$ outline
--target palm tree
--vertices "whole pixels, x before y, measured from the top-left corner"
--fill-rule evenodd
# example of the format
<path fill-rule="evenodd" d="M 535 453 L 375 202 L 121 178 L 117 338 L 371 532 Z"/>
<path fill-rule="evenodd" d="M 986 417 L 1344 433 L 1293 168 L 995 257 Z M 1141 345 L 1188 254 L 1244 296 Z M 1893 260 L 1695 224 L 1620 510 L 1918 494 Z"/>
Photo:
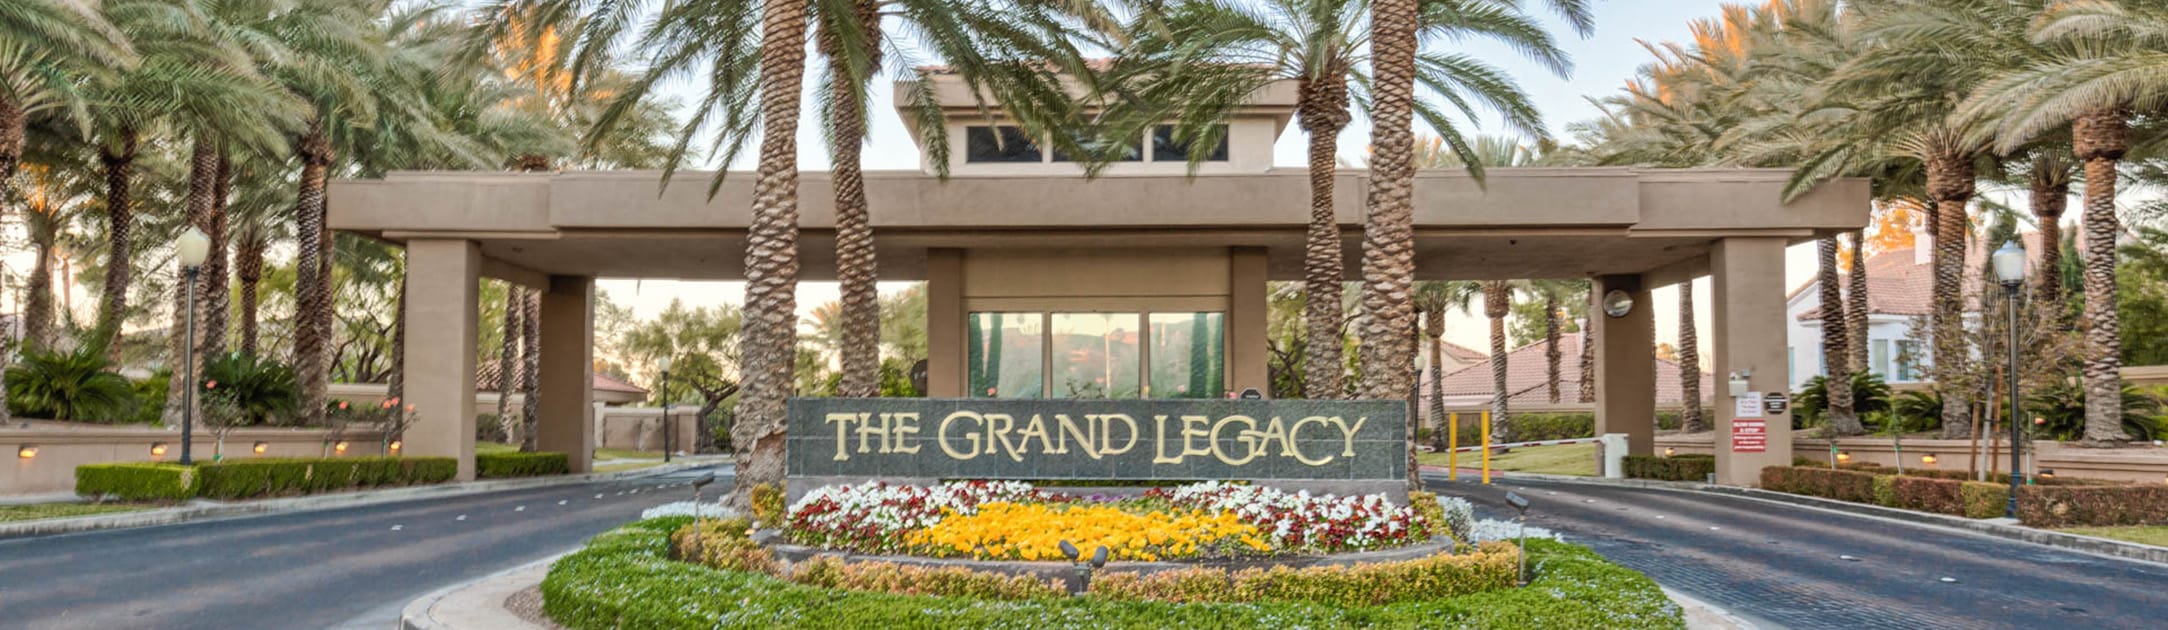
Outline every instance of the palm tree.
<path fill-rule="evenodd" d="M 1562 377 L 1561 373 L 1562 349 L 1560 345 L 1564 324 L 1564 304 L 1578 300 L 1586 303 L 1589 282 L 1580 280 L 1532 280 L 1523 284 L 1523 288 L 1544 305 L 1544 335 L 1546 346 L 1546 382 L 1548 402 L 1554 404 L 1561 402 Z"/>
<path fill-rule="evenodd" d="M 30 118 L 50 111 L 64 110 L 79 123 L 83 121 L 85 101 L 75 80 L 109 69 L 127 69 L 138 61 L 125 36 L 90 4 L 66 0 L 17 0 L 0 7 L 0 75 L 0 198 L 12 198 L 13 178 L 22 159 Z"/>
<path fill-rule="evenodd" d="M 1846 436 L 1863 434 L 1865 430 L 1854 411 L 1851 393 L 1849 331 L 1841 290 L 1838 268 L 1838 243 L 1833 234 L 1817 240 L 1823 370 L 1829 385 L 1826 393 L 1829 428 L 1832 434 Z"/>
<path fill-rule="evenodd" d="M 1443 448 L 1448 429 L 1443 394 L 1444 362 L 1442 337 L 1447 313 L 1456 310 L 1466 312 L 1481 289 L 1479 283 L 1460 281 L 1425 281 L 1416 283 L 1414 300 L 1418 311 L 1424 315 L 1423 330 L 1429 345 L 1429 379 L 1431 383 L 1428 400 L 1434 428 L 1433 444 Z M 1411 422 L 1410 441 L 1414 439 L 1412 428 L 1417 423 Z"/>
<path fill-rule="evenodd" d="M 1701 370 L 1698 349 L 1698 338 L 1693 293 L 1694 280 L 1690 278 L 1678 284 L 1679 306 L 1677 357 L 1680 372 L 1681 398 L 1680 430 L 1685 433 L 1695 433 L 1710 430 L 1701 405 L 1702 395 L 1700 390 Z"/>
<path fill-rule="evenodd" d="M 1845 317 L 1848 334 L 1848 365 L 1853 372 L 1869 371 L 1868 315 L 1868 303 L 1869 293 L 1865 251 L 1867 247 L 1864 229 L 1850 232 L 1849 271 L 1846 275 L 1848 284 L 1845 294 Z"/>
<path fill-rule="evenodd" d="M 509 412 L 510 397 L 518 386 L 520 364 L 516 363 L 520 342 L 523 337 L 521 319 L 526 288 L 519 285 L 508 285 L 502 310 L 500 341 L 497 358 L 498 397 L 496 414 L 508 440 L 518 443 L 525 421 L 514 422 Z"/>
<path fill-rule="evenodd" d="M 516 304 L 508 302 L 506 309 L 517 307 L 521 310 L 520 327 L 521 368 L 518 372 L 522 403 L 520 441 L 520 452 L 534 452 L 538 445 L 539 394 L 540 300 L 542 294 L 538 291 L 529 290 L 520 293 Z"/>
<path fill-rule="evenodd" d="M 1510 395 L 1508 377 L 1506 322 L 1511 306 L 1512 282 L 1503 280 L 1483 281 L 1482 286 L 1484 311 L 1490 325 L 1490 366 L 1492 374 L 1493 396 L 1491 404 L 1495 440 L 1502 442 L 1511 441 L 1512 431 L 1508 416 Z"/>
<path fill-rule="evenodd" d="M 1339 133 L 1349 124 L 1355 106 L 1374 102 L 1373 119 L 1402 121 L 1382 128 L 1401 137 L 1400 164 L 1412 159 L 1411 114 L 1419 114 L 1478 177 L 1482 166 L 1458 127 L 1439 110 L 1412 97 L 1417 88 L 1436 92 L 1472 118 L 1471 100 L 1497 110 L 1514 129 L 1539 137 L 1543 132 L 1538 115 L 1511 81 L 1495 68 L 1467 56 L 1420 52 L 1418 41 L 1479 38 L 1502 42 L 1555 72 L 1565 74 L 1570 64 L 1537 22 L 1507 3 L 1398 0 L 1271 0 L 1260 3 L 1202 0 L 1180 3 L 1153 23 L 1132 29 L 1137 39 L 1124 55 L 1149 80 L 1136 101 L 1153 104 L 1130 124 L 1151 126 L 1174 118 L 1176 139 L 1193 143 L 1216 143 L 1224 132 L 1223 122 L 1252 95 L 1271 83 L 1291 80 L 1297 84 L 1297 122 L 1309 138 L 1311 213 L 1305 244 L 1306 393 L 1327 398 L 1342 390 L 1340 331 L 1343 325 L 1343 237 L 1333 204 Z M 1371 313 L 1385 315 L 1397 339 L 1411 328 L 1403 283 L 1401 305 Z M 1395 74 L 1386 74 L 1380 61 L 1395 59 Z M 1401 22 L 1372 18 L 1396 11 Z M 1395 169 L 1380 163 L 1372 166 L 1381 175 Z M 1388 84 L 1406 94 L 1384 95 Z M 1405 369 L 1379 373 L 1405 378 Z"/>
<path fill-rule="evenodd" d="M 2164 79 L 2162 53 L 2168 50 L 2168 8 L 2146 3 L 2066 0 L 2049 3 L 2033 20 L 2027 34 L 2046 52 L 2028 58 L 2023 66 L 1981 87 L 1969 104 L 1976 110 L 1996 115 L 1997 149 L 2009 151 L 2068 123 L 2073 152 L 2084 174 L 2084 211 L 2081 221 L 2084 242 L 2085 348 L 2082 368 L 2086 395 L 2086 441 L 2111 442 L 2130 439 L 2122 427 L 2120 363 L 2120 323 L 2116 309 L 2116 243 L 2121 231 L 2115 208 L 2118 163 L 2130 148 L 2130 119 L 2135 111 L 2156 112 L 2168 105 L 2163 96 Z"/>

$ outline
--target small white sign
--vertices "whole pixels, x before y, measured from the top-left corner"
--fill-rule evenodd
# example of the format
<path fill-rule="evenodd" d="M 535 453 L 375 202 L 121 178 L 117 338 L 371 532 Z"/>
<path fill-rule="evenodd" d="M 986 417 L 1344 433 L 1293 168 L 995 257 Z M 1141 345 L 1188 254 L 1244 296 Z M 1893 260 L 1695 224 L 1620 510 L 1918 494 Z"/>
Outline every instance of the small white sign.
<path fill-rule="evenodd" d="M 1763 393 L 1758 391 L 1749 391 L 1735 397 L 1735 418 L 1759 418 L 1764 416 L 1763 401 Z"/>

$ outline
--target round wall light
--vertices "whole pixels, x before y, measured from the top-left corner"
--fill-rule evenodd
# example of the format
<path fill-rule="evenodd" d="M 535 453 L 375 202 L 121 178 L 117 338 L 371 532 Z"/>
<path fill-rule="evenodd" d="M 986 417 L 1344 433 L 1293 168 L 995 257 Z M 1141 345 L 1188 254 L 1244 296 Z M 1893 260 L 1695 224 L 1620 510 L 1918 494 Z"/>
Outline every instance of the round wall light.
<path fill-rule="evenodd" d="M 1923 464 L 1931 466 L 1937 464 L 1938 458 L 1932 454 L 1926 454 L 1921 457 L 1921 461 Z"/>
<path fill-rule="evenodd" d="M 252 450 L 255 455 L 262 455 L 266 453 L 268 449 L 268 442 L 258 441 L 254 443 Z"/>
<path fill-rule="evenodd" d="M 335 442 L 334 449 L 338 454 L 342 455 L 349 449 L 349 443 L 345 441 Z"/>
<path fill-rule="evenodd" d="M 34 458 L 38 453 L 38 448 L 34 445 L 21 445 L 18 450 L 18 458 L 27 460 Z"/>
<path fill-rule="evenodd" d="M 1634 305 L 1633 297 L 1623 290 L 1613 289 L 1604 294 L 1601 301 L 1602 309 L 1607 315 L 1613 318 L 1620 318 L 1629 314 Z"/>
<path fill-rule="evenodd" d="M 154 457 L 163 457 L 167 451 L 167 444 L 163 442 L 155 442 L 150 449 L 150 454 Z"/>

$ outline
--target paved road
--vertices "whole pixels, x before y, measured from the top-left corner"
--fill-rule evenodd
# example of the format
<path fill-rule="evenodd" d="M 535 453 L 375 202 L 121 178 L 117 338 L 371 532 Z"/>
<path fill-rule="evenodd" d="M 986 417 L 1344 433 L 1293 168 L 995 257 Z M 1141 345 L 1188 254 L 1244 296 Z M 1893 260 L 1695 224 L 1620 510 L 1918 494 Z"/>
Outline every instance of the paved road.
<path fill-rule="evenodd" d="M 1736 497 L 1578 484 L 1506 479 L 1490 487 L 1432 480 L 1441 493 L 1468 498 L 1485 517 L 1509 517 L 1502 495 L 1509 489 L 1532 501 L 1529 524 L 1550 528 L 1670 587 L 1773 628 L 2052 628 L 2061 630 L 2168 628 L 2168 566 L 2103 557 L 1931 527 Z"/>
<path fill-rule="evenodd" d="M 0 541 L 0 627 L 40 629 L 219 628 L 390 628 L 403 605 L 422 594 L 569 550 L 586 538 L 633 519 L 653 505 L 689 498 L 686 482 L 706 471 L 683 471 L 665 476 L 412 501 L 360 507 Z M 727 478 L 707 491 L 727 491 Z"/>

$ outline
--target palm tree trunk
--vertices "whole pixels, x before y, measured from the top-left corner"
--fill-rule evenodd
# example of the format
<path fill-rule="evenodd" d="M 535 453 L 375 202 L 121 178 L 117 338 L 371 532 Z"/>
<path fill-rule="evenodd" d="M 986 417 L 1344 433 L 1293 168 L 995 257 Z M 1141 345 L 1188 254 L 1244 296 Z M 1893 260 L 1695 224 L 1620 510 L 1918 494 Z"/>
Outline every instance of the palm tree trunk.
<path fill-rule="evenodd" d="M 170 361 L 176 376 L 169 380 L 163 422 L 170 426 L 179 426 L 186 408 L 188 388 L 194 385 L 182 376 L 198 366 L 207 355 L 202 344 L 188 338 L 190 327 L 185 325 L 187 318 L 196 317 L 199 339 L 208 339 L 206 320 L 200 315 L 206 311 L 207 277 L 212 270 L 210 258 L 197 271 L 193 287 L 187 286 L 188 281 L 185 277 L 172 288 L 176 295 L 174 325 L 168 332 L 172 339 Z M 216 229 L 215 205 L 219 160 L 215 141 L 200 133 L 193 143 L 186 201 L 186 220 L 189 225 L 209 235 Z M 193 301 L 188 300 L 191 288 L 196 296 Z M 213 249 L 222 244 L 214 238 Z"/>
<path fill-rule="evenodd" d="M 837 251 L 843 321 L 839 362 L 841 369 L 839 395 L 847 397 L 873 397 L 879 395 L 880 329 L 876 252 L 862 170 L 861 153 L 864 142 L 866 85 L 871 73 L 851 70 L 856 61 L 869 71 L 880 67 L 880 4 L 875 0 L 857 1 L 858 33 L 842 33 L 823 27 L 817 36 L 821 53 L 828 61 L 831 74 L 830 94 L 832 177 L 835 198 Z M 847 48 L 842 37 L 855 34 L 862 38 L 857 47 L 866 58 L 857 60 L 843 59 Z"/>
<path fill-rule="evenodd" d="M 2061 314 L 2064 295 L 2061 267 L 2062 243 L 2061 220 L 2066 209 L 2071 182 L 2067 168 L 2062 162 L 2051 160 L 2038 160 L 2034 165 L 2030 180 L 2030 205 L 2039 235 L 2038 259 L 2034 273 L 2034 295 L 2050 312 Z"/>
<path fill-rule="evenodd" d="M 1933 273 L 1934 294 L 1931 321 L 1933 371 L 1937 390 L 1943 401 L 1941 412 L 1943 437 L 1947 439 L 1965 438 L 1970 434 L 1970 392 L 1964 384 L 1964 365 L 1969 354 L 1963 328 L 1964 260 L 1967 241 L 1967 204 L 1975 189 L 1975 174 L 1971 155 L 1941 152 L 1928 155 L 1927 166 L 1928 193 L 1934 201 L 1931 217 L 1935 227 Z"/>
<path fill-rule="evenodd" d="M 1305 238 L 1304 282 L 1305 356 L 1303 380 L 1305 396 L 1315 399 L 1332 399 L 1344 397 L 1343 327 L 1345 316 L 1342 294 L 1344 290 L 1344 256 L 1340 226 L 1335 212 L 1334 195 L 1337 160 L 1337 135 L 1349 121 L 1347 77 L 1329 72 L 1323 80 L 1302 80 L 1299 87 L 1298 122 L 1308 136 L 1308 148 L 1311 210 Z"/>
<path fill-rule="evenodd" d="M 330 277 L 325 248 L 320 245 L 328 239 L 324 212 L 327 171 L 334 156 L 320 119 L 312 119 L 296 146 L 302 165 L 297 197 L 297 231 L 296 311 L 292 358 L 299 394 L 299 411 L 306 425 L 319 425 L 323 422 L 329 375 L 326 350 L 331 334 L 328 320 L 317 315 L 331 309 Z"/>
<path fill-rule="evenodd" d="M 42 349 L 52 345 L 53 309 L 52 272 L 60 220 L 58 208 L 43 200 L 38 200 L 27 206 L 24 218 L 36 256 L 25 285 L 23 325 L 24 345 L 26 349 Z"/>
<path fill-rule="evenodd" d="M 251 229 L 243 233 L 237 246 L 235 265 L 236 277 L 240 284 L 238 292 L 240 301 L 238 312 L 239 321 L 240 352 L 253 357 L 260 355 L 259 313 L 260 309 L 260 283 L 262 278 L 266 244 L 260 231 Z"/>
<path fill-rule="evenodd" d="M 780 489 L 784 471 L 785 403 L 792 392 L 795 355 L 795 291 L 799 265 L 797 254 L 798 218 L 796 140 L 805 57 L 807 5 L 787 2 L 767 4 L 764 9 L 760 72 L 763 131 L 746 256 L 746 295 L 741 347 L 743 389 L 732 429 L 738 475 L 730 502 L 749 510 L 751 489 L 762 484 Z"/>
<path fill-rule="evenodd" d="M 228 346 L 227 336 L 228 316 L 231 307 L 228 277 L 229 222 L 226 210 L 232 175 L 230 157 L 223 151 L 217 151 L 212 174 L 212 193 L 209 204 L 209 226 L 205 230 L 211 241 L 210 253 L 201 271 L 203 290 L 200 297 L 201 320 L 200 324 L 199 357 L 214 357 L 225 353 Z"/>
<path fill-rule="evenodd" d="M 1853 409 L 1848 332 L 1837 262 L 1838 244 L 1834 235 L 1818 239 L 1819 290 L 1822 331 L 1821 357 L 1825 379 L 1826 411 L 1829 429 L 1837 435 L 1858 435 L 1866 432 Z"/>
<path fill-rule="evenodd" d="M 1679 311 L 1677 356 L 1679 365 L 1681 389 L 1681 431 L 1685 433 L 1695 433 L 1710 430 L 1701 405 L 1702 395 L 1700 386 L 1701 368 L 1699 363 L 1698 336 L 1693 293 L 1693 280 L 1679 283 Z"/>
<path fill-rule="evenodd" d="M 1432 425 L 1435 426 L 1432 440 L 1435 451 L 1447 448 L 1446 438 L 1449 430 L 1447 423 L 1449 417 L 1444 409 L 1443 386 L 1443 348 L 1442 335 L 1444 331 L 1446 309 L 1442 304 L 1424 311 L 1424 330 L 1428 340 L 1430 357 L 1429 366 L 1429 380 L 1431 384 L 1428 391 Z"/>
<path fill-rule="evenodd" d="M 1845 313 L 1849 346 L 1849 365 L 1854 373 L 1862 373 L 1869 370 L 1868 310 L 1869 289 L 1864 250 L 1866 246 L 1864 230 L 1854 230 L 1851 234 L 1850 271 L 1847 275 L 1848 288 L 1846 292 Z"/>
<path fill-rule="evenodd" d="M 1510 397 L 1508 375 L 1506 319 L 1510 312 L 1510 288 L 1505 281 L 1488 281 L 1483 284 L 1485 312 L 1490 328 L 1490 364 L 1493 382 L 1492 419 L 1494 442 L 1510 442 L 1512 431 L 1508 418 Z"/>
<path fill-rule="evenodd" d="M 391 342 L 390 357 L 391 365 L 387 379 L 387 396 L 392 399 L 403 399 L 404 395 L 405 342 L 407 323 L 407 279 L 402 269 L 395 306 L 393 338 Z"/>
<path fill-rule="evenodd" d="M 1587 310 L 1588 316 L 1583 319 L 1580 356 L 1578 403 L 1595 403 L 1595 349 L 1598 339 L 1593 320 L 1600 311 L 1592 302 Z M 1591 285 L 1588 298 L 1593 301 L 1599 298 Z"/>
<path fill-rule="evenodd" d="M 2085 175 L 2083 227 L 2084 232 L 2085 350 L 2082 367 L 2085 395 L 2085 442 L 2120 442 L 2131 438 L 2122 428 L 2123 417 L 2120 369 L 2120 332 L 2117 293 L 2117 242 L 2121 230 L 2115 207 L 2118 162 L 2129 146 L 2128 112 L 2116 107 L 2087 113 L 2072 124 L 2074 145 Z"/>
<path fill-rule="evenodd" d="M 1364 396 L 1374 399 L 1403 400 L 1410 397 L 1413 382 L 1413 322 L 1412 301 L 1414 254 L 1412 187 L 1414 175 L 1412 125 L 1418 3 L 1414 0 L 1377 0 L 1372 6 L 1372 60 L 1373 70 L 1372 145 L 1375 150 L 1369 202 L 1370 211 L 1365 224 L 1362 304 L 1367 318 L 1360 352 Z M 1410 488 L 1421 488 L 1411 454 Z"/>
<path fill-rule="evenodd" d="M 1562 325 L 1556 292 L 1545 291 L 1545 328 L 1547 372 L 1547 402 L 1554 404 L 1561 402 L 1561 368 L 1562 350 L 1559 346 Z"/>
<path fill-rule="evenodd" d="M 109 359 L 117 359 L 120 347 L 117 342 L 127 311 L 127 295 L 132 279 L 132 229 L 134 224 L 132 187 L 133 167 L 138 154 L 138 135 L 134 128 L 123 126 L 112 140 L 101 148 L 101 161 L 106 179 L 107 245 L 106 267 L 101 300 L 95 328 L 89 341 L 91 347 L 104 348 Z"/>
<path fill-rule="evenodd" d="M 525 423 L 516 421 L 509 413 L 510 396 L 518 389 L 517 362 L 519 342 L 521 338 L 520 315 L 523 310 L 525 288 L 518 285 L 508 285 L 501 320 L 501 342 L 498 357 L 498 398 L 496 410 L 497 417 L 508 443 L 516 444 L 523 442 L 519 431 Z"/>
<path fill-rule="evenodd" d="M 522 367 L 519 371 L 519 383 L 522 396 L 521 431 L 521 452 L 534 452 L 537 448 L 537 432 L 539 413 L 539 391 L 538 386 L 540 330 L 539 313 L 541 291 L 525 291 L 519 305 L 522 311 L 520 324 Z"/>

